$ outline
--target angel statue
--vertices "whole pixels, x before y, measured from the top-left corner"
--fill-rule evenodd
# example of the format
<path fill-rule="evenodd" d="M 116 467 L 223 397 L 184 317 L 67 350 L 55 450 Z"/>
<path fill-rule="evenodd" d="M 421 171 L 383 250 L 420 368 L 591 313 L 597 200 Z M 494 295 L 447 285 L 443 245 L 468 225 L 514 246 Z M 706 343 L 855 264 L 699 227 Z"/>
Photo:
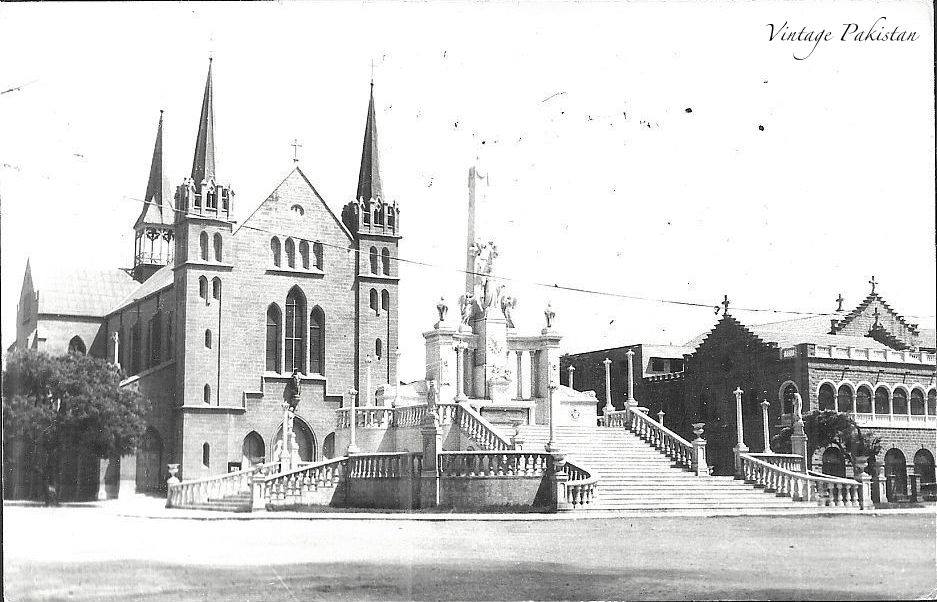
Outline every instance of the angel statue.
<path fill-rule="evenodd" d="M 461 323 L 465 326 L 470 326 L 470 322 L 473 316 L 475 295 L 471 293 L 467 293 L 460 296 L 459 300 L 461 315 Z"/>
<path fill-rule="evenodd" d="M 440 299 L 436 306 L 439 317 L 438 323 L 441 324 L 445 323 L 447 312 L 448 314 L 448 306 L 445 301 L 444 297 L 440 297 Z"/>
<path fill-rule="evenodd" d="M 795 420 L 798 420 L 802 418 L 802 406 L 803 404 L 801 396 L 799 393 L 794 393 L 794 400 L 793 398 L 794 405 L 793 409 Z"/>
<path fill-rule="evenodd" d="M 511 315 L 517 303 L 517 298 L 510 295 L 502 295 L 500 299 L 500 304 L 501 310 L 505 318 L 507 327 L 510 328 L 516 328 Z"/>
<path fill-rule="evenodd" d="M 556 314 L 552 309 L 552 304 L 548 303 L 544 312 L 546 326 L 545 330 L 548 330 L 552 328 L 552 323 L 554 319 Z"/>

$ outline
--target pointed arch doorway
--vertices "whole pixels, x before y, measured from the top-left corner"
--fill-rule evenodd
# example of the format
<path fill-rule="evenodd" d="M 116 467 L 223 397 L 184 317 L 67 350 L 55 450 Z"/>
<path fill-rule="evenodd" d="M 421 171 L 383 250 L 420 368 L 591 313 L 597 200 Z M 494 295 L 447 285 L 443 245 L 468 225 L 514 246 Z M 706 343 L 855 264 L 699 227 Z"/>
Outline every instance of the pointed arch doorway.
<path fill-rule="evenodd" d="M 304 462 L 315 462 L 318 458 L 317 441 L 314 432 L 302 418 L 295 416 L 293 422 L 293 430 L 298 448 L 300 460 Z M 269 460 L 276 460 L 282 443 L 283 433 L 282 423 L 277 429 L 271 449 L 271 455 Z"/>

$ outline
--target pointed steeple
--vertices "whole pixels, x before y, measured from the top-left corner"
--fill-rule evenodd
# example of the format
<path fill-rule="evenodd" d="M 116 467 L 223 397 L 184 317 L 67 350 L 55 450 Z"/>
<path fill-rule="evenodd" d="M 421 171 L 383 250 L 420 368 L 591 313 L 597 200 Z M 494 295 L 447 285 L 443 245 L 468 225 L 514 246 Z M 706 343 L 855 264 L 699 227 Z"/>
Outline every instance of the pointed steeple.
<path fill-rule="evenodd" d="M 201 110 L 198 133 L 193 161 L 191 176 L 196 186 L 200 186 L 203 180 L 214 178 L 215 172 L 214 131 L 212 85 L 212 61 L 210 57 L 208 71 Z"/>
<path fill-rule="evenodd" d="M 372 81 L 364 139 L 356 198 L 368 200 L 382 198 L 382 187 L 379 169 L 378 144 L 373 85 Z"/>
<path fill-rule="evenodd" d="M 163 171 L 163 110 L 160 110 L 160 115 L 147 186 L 144 198 L 144 205 L 136 223 L 135 228 L 145 223 L 150 224 L 173 224 L 172 203 L 168 196 L 169 191 L 168 182 L 164 176 Z"/>

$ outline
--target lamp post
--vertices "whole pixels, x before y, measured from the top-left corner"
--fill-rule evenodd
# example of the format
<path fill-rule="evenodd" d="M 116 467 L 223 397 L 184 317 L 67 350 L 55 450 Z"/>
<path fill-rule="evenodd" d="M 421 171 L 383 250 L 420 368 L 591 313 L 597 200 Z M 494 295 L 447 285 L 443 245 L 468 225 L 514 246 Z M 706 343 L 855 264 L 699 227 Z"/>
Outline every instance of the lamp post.
<path fill-rule="evenodd" d="M 634 385 L 633 370 L 633 363 L 634 351 L 630 348 L 627 353 L 628 378 L 627 397 L 627 406 L 636 406 L 637 404 L 634 398 L 633 383 Z"/>
<path fill-rule="evenodd" d="M 768 409 L 770 404 L 765 398 L 760 404 L 763 411 L 763 429 L 764 453 L 771 453 L 770 444 L 768 414 Z"/>
<path fill-rule="evenodd" d="M 614 407 L 611 399 L 610 376 L 610 366 L 612 362 L 608 357 L 603 361 L 605 372 L 605 392 L 606 402 L 603 410 L 606 415 L 609 413 L 614 411 Z"/>
<path fill-rule="evenodd" d="M 548 386 L 549 425 L 549 440 L 545 447 L 546 451 L 550 453 L 558 451 L 559 449 L 556 442 L 555 432 L 556 412 L 554 406 L 554 394 L 557 387 L 555 383 L 551 382 Z"/>
<path fill-rule="evenodd" d="M 734 392 L 736 400 L 736 415 L 737 437 L 737 444 L 734 449 L 736 473 L 741 472 L 741 461 L 740 454 L 750 451 L 744 443 L 743 434 L 742 411 L 742 404 L 741 400 L 743 392 L 739 386 Z"/>

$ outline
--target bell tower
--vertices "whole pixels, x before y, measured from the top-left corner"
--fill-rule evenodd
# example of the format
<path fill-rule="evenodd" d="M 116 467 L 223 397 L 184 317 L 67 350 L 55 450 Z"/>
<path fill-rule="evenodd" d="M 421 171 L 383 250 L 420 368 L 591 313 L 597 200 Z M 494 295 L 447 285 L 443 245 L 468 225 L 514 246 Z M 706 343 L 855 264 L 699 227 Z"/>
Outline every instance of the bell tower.
<path fill-rule="evenodd" d="M 144 198 L 144 205 L 134 225 L 134 257 L 132 274 L 135 280 L 142 283 L 162 267 L 173 262 L 174 248 L 174 208 L 169 193 L 169 184 L 163 173 L 163 111 L 161 110 L 146 192 Z"/>
<path fill-rule="evenodd" d="M 382 383 L 397 384 L 396 361 L 395 357 L 398 344 L 399 273 L 397 260 L 400 236 L 399 208 L 396 201 L 388 201 L 384 195 L 380 173 L 374 89 L 372 80 L 366 121 L 356 198 L 343 208 L 342 220 L 353 236 L 356 259 L 356 380 L 361 405 L 374 405 L 374 390 Z M 372 385 L 368 391 L 368 380 Z"/>

